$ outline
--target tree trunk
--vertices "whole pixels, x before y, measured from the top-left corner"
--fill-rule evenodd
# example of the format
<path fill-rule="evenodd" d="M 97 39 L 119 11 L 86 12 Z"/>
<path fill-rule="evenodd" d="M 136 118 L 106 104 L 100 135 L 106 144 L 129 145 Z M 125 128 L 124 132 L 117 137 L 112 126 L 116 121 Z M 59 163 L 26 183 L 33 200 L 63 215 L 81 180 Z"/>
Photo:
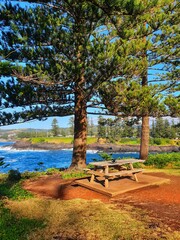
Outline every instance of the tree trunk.
<path fill-rule="evenodd" d="M 149 116 L 143 116 L 142 119 L 142 123 L 141 138 L 140 153 L 140 159 L 146 160 L 148 158 L 149 146 Z"/>
<path fill-rule="evenodd" d="M 87 130 L 87 118 L 86 105 L 86 101 L 83 92 L 83 90 L 79 90 L 81 91 L 76 92 L 75 97 L 75 110 L 74 129 L 74 136 L 73 149 L 73 153 L 72 162 L 70 168 L 74 168 L 81 169 L 85 167 L 86 165 L 86 150 Z"/>
<path fill-rule="evenodd" d="M 85 83 L 86 83 L 84 75 L 85 71 L 84 66 L 84 59 L 82 59 L 82 54 L 81 50 L 82 46 L 80 44 L 77 53 L 77 62 L 80 68 L 79 76 L 75 81 L 75 89 L 74 87 L 75 93 L 75 103 L 74 124 L 74 132 L 73 151 L 72 162 L 70 168 L 81 169 L 85 167 L 86 165 L 86 161 L 87 133 L 87 102 L 85 94 L 86 92 L 85 87 Z"/>
<path fill-rule="evenodd" d="M 148 158 L 149 146 L 149 131 L 150 133 L 149 124 L 149 112 L 148 109 L 146 113 L 143 117 L 142 115 L 142 124 L 141 137 L 140 154 L 140 159 L 146 160 Z M 148 86 L 148 64 L 146 51 L 145 49 L 142 56 L 144 60 L 144 71 L 142 73 L 142 88 Z M 144 37 L 143 41 L 146 42 L 146 37 Z M 146 25 L 146 23 L 143 24 Z"/>

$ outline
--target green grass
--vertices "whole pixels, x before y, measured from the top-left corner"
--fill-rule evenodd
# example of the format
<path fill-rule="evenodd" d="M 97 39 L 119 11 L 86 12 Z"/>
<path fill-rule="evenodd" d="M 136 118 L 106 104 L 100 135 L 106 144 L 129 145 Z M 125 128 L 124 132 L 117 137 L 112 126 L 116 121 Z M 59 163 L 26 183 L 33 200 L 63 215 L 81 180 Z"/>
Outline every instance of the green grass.
<path fill-rule="evenodd" d="M 178 239 L 179 236 L 177 232 L 170 231 L 167 226 L 163 225 L 156 228 L 149 228 L 150 219 L 145 211 L 129 206 L 128 207 L 120 208 L 113 204 L 105 204 L 97 200 L 88 201 L 80 199 L 75 199 L 67 201 L 62 201 L 42 199 L 34 199 L 30 200 L 26 200 L 23 202 L 8 202 L 8 206 L 12 213 L 19 217 L 21 219 L 34 219 L 43 221 L 47 224 L 44 228 L 40 228 L 36 231 L 32 231 L 28 236 L 28 240 L 33 240 L 66 239 L 107 240 L 117 240 L 152 239 L 156 240 L 161 239 Z"/>
<path fill-rule="evenodd" d="M 42 142 L 49 143 L 56 143 L 56 144 L 60 143 L 64 143 L 71 144 L 73 140 L 73 138 L 71 137 L 47 137 L 47 138 L 45 137 L 41 138 L 43 137 L 38 137 L 36 138 L 31 138 L 31 142 L 34 144 L 39 143 L 44 143 Z"/>
<path fill-rule="evenodd" d="M 136 145 L 140 144 L 140 139 L 125 138 L 123 138 L 117 143 L 120 145 Z"/>
<path fill-rule="evenodd" d="M 61 172 L 61 175 L 63 179 L 67 179 L 80 178 L 88 176 L 87 175 L 87 174 L 82 171 L 78 172 L 80 171 L 75 172 L 77 171 L 70 172 L 70 171 L 65 172 L 67 171 L 63 172 Z"/>
<path fill-rule="evenodd" d="M 7 208 L 3 206 L 2 202 L 0 200 L 0 239 L 3 240 L 26 240 L 28 236 L 31 232 L 37 230 L 38 228 L 42 228 L 45 226 L 44 225 L 42 220 L 32 219 L 25 217 L 19 218 L 14 214 Z"/>
<path fill-rule="evenodd" d="M 156 173 L 160 172 L 170 175 L 180 176 L 180 169 L 173 169 L 169 168 L 163 169 L 152 168 L 151 166 L 151 168 L 145 167 L 145 171 L 146 173 L 151 172 L 158 172 Z"/>
<path fill-rule="evenodd" d="M 6 174 L 6 176 L 0 179 L 0 198 L 8 198 L 14 200 L 20 200 L 30 198 L 34 197 L 33 196 L 30 192 L 27 191 L 22 188 L 22 184 L 21 182 L 11 181 L 8 180 L 8 176 Z"/>
<path fill-rule="evenodd" d="M 118 207 L 114 204 L 105 204 L 98 200 L 94 200 L 88 201 L 80 199 L 76 199 L 65 201 L 43 199 L 34 197 L 28 192 L 22 189 L 21 181 L 19 182 L 8 181 L 7 175 L 0 175 L 0 192 L 3 200 L 0 200 L 0 239 L 5 240 L 31 240 L 68 239 L 84 239 L 91 240 L 95 239 L 104 240 L 117 240 L 152 239 L 156 240 L 163 239 L 180 239 L 180 236 L 178 232 L 173 231 L 163 224 L 158 224 L 159 228 L 149 228 L 149 224 L 152 220 L 144 210 L 138 209 L 129 205 L 121 207 Z M 146 170 L 153 172 L 158 171 L 180 176 L 180 169 L 148 169 Z M 62 171 L 63 178 L 83 177 L 82 172 L 74 172 Z M 24 178 L 28 177 L 26 173 L 23 177 Z M 152 222 L 156 221 L 154 218 Z"/>
<path fill-rule="evenodd" d="M 35 138 L 31 138 L 31 142 L 34 144 L 39 143 L 50 143 L 61 144 L 59 143 L 72 144 L 73 142 L 73 137 L 47 137 L 49 138 L 43 137 L 39 137 Z M 88 137 L 87 140 L 87 144 L 95 143 L 97 142 L 97 138 L 95 137 Z"/>
<path fill-rule="evenodd" d="M 29 192 L 23 189 L 22 187 L 22 183 L 21 182 L 11 181 L 8 180 L 8 175 L 2 174 L 0 176 L 0 231 L 0 239 L 3 240 L 26 240 L 28 235 L 31 231 L 34 231 L 39 228 L 42 228 L 44 225 L 42 220 L 33 219 L 26 217 L 18 217 L 14 214 L 7 208 L 5 204 L 9 200 L 17 201 L 22 202 L 23 200 L 33 198 L 33 195 Z"/>

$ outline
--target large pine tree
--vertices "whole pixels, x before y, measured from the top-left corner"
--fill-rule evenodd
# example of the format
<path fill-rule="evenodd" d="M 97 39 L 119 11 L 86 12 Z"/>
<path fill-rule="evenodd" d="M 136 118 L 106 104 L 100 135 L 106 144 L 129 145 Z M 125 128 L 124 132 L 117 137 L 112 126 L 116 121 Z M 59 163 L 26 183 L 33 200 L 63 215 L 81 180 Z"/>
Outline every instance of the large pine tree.
<path fill-rule="evenodd" d="M 108 6 L 108 2 L 104 1 L 99 5 L 109 17 L 112 26 L 114 26 L 114 35 L 118 38 L 119 43 L 124 49 L 129 50 L 125 53 L 130 57 L 127 57 L 128 64 L 124 65 L 129 67 L 130 74 L 134 73 L 134 75 L 129 75 L 128 79 L 122 76 L 111 82 L 104 84 L 100 94 L 107 108 L 116 115 L 142 118 L 141 144 L 140 155 L 141 159 L 147 159 L 148 154 L 149 134 L 149 116 L 168 115 L 174 116 L 179 114 L 179 105 L 177 97 L 168 96 L 169 90 L 173 91 L 177 91 L 179 71 L 178 66 L 179 47 L 178 49 L 179 35 L 178 20 L 179 6 L 178 1 L 138 1 L 134 0 L 126 2 L 118 0 Z M 121 8 L 124 4 L 124 10 L 123 19 Z M 165 106 L 163 102 L 166 95 Z"/>
<path fill-rule="evenodd" d="M 0 124 L 4 125 L 36 119 L 44 119 L 50 116 L 64 116 L 74 114 L 74 140 L 73 155 L 71 167 L 84 167 L 86 162 L 87 109 L 91 114 L 91 107 L 96 107 L 94 100 L 94 95 L 99 86 L 103 82 L 111 79 L 115 71 L 120 63 L 113 53 L 116 45 L 109 36 L 109 31 L 104 27 L 104 14 L 102 10 L 96 6 L 86 1 L 71 0 L 40 1 L 40 4 L 18 5 L 16 1 L 13 5 L 9 2 L 0 8 L 0 27 L 2 31 L 0 43 L 0 55 L 3 60 L 1 75 L 12 79 L 1 79 L 0 90 L 1 90 L 0 99 L 1 110 L 0 115 Z"/>

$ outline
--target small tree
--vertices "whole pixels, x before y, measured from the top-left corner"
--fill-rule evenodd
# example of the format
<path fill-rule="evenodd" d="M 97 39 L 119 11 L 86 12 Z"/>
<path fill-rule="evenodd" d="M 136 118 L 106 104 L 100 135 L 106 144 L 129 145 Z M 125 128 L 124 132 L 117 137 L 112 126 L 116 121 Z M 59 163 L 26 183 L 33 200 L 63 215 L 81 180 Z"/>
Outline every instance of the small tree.
<path fill-rule="evenodd" d="M 88 117 L 88 135 L 93 136 L 94 134 L 94 125 L 92 117 L 90 120 Z"/>
<path fill-rule="evenodd" d="M 51 131 L 54 137 L 59 135 L 60 130 L 58 124 L 58 122 L 56 118 L 54 118 L 51 125 L 52 127 Z"/>
<path fill-rule="evenodd" d="M 98 119 L 98 138 L 105 138 L 106 136 L 106 123 L 105 119 L 101 116 L 99 116 Z"/>
<path fill-rule="evenodd" d="M 69 118 L 69 124 L 68 122 L 69 127 L 69 131 L 70 135 L 73 135 L 74 133 L 74 117 L 73 116 Z"/>

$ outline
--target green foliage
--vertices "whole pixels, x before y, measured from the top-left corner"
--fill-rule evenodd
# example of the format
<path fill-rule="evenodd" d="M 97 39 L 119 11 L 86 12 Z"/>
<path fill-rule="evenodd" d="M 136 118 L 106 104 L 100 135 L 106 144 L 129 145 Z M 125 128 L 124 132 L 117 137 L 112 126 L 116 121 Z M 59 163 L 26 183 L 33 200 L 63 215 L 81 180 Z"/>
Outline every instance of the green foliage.
<path fill-rule="evenodd" d="M 180 96 L 175 96 L 171 95 L 169 96 L 165 99 L 165 103 L 166 105 L 169 109 L 169 112 L 170 110 L 172 116 L 179 116 L 180 114 Z M 179 91 L 179 87 L 178 86 L 177 91 Z"/>
<path fill-rule="evenodd" d="M 0 12 L 1 18 L 6 20 L 1 23 L 2 35 L 0 40 L 1 50 L 1 57 L 8 60 L 10 65 L 17 65 L 17 71 L 12 73 L 18 77 L 13 80 L 11 71 L 5 71 L 9 68 L 5 64 L 2 68 L 9 80 L 0 82 L 0 89 L 3 93 L 2 97 L 3 101 L 0 101 L 0 105 L 4 108 L 14 108 L 18 106 L 23 106 L 23 110 L 19 110 L 15 112 L 2 111 L 0 121 L 0 125 L 4 125 L 17 122 L 22 120 L 26 121 L 34 119 L 44 120 L 48 117 L 63 116 L 76 114 L 75 109 L 76 104 L 75 97 L 87 98 L 85 102 L 91 103 L 96 107 L 94 103 L 94 96 L 93 92 L 99 88 L 99 84 L 113 76 L 114 69 L 117 69 L 117 60 L 111 52 L 115 49 L 107 30 L 107 34 L 103 34 L 99 28 L 103 23 L 105 17 L 104 13 L 101 9 L 89 2 L 85 3 L 77 0 L 71 0 L 69 1 L 56 1 L 57 7 L 55 12 L 53 6 L 45 6 L 41 7 L 35 4 L 32 8 L 29 7 L 25 8 L 20 4 L 16 3 L 12 5 L 10 1 L 2 5 Z M 84 108 L 88 107 L 85 104 Z"/>
<path fill-rule="evenodd" d="M 4 159 L 0 159 L 0 167 L 6 168 L 6 167 L 10 165 L 11 164 L 4 164 L 6 163 L 2 160 Z"/>
<path fill-rule="evenodd" d="M 159 154 L 151 154 L 148 156 L 148 160 L 145 161 L 144 165 L 147 166 L 152 166 L 157 168 L 161 168 L 168 167 L 168 166 L 172 168 L 179 168 L 180 166 L 180 153 L 163 153 Z"/>
<path fill-rule="evenodd" d="M 54 137 L 58 136 L 60 132 L 59 125 L 58 127 L 58 122 L 56 118 L 54 118 L 51 125 L 52 127 L 51 131 Z"/>
<path fill-rule="evenodd" d="M 166 119 L 161 118 L 157 118 L 156 121 L 153 121 L 152 126 L 150 133 L 150 136 L 154 138 L 166 138 L 173 139 L 177 137 L 178 137 L 177 131 L 176 130 L 175 125 L 172 121 L 171 123 Z"/>
<path fill-rule="evenodd" d="M 135 145 L 140 143 L 140 139 L 126 138 L 120 138 L 122 139 L 118 142 L 121 144 L 134 144 Z"/>
<path fill-rule="evenodd" d="M 39 220 L 24 218 L 20 218 L 18 217 L 14 214 L 7 208 L 6 209 L 0 201 L 0 239 L 3 240 L 24 240 L 28 239 L 27 237 L 28 233 L 29 233 L 38 229 L 38 228 L 42 228 L 45 227 L 43 221 Z"/>
<path fill-rule="evenodd" d="M 37 143 L 44 143 L 45 141 L 45 139 L 43 138 L 38 138 L 37 141 Z"/>
<path fill-rule="evenodd" d="M 40 171 L 42 172 L 36 172 L 38 171 L 34 172 L 24 171 L 26 172 L 21 173 L 22 180 L 24 180 L 32 178 L 37 178 L 41 176 L 46 174 L 47 173 Z"/>
<path fill-rule="evenodd" d="M 108 154 L 108 153 L 103 152 L 98 154 L 102 157 L 103 160 L 108 161 L 113 160 L 112 154 Z"/>
<path fill-rule="evenodd" d="M 62 172 L 61 174 L 63 179 L 69 179 L 78 178 L 82 178 L 87 176 L 88 175 L 83 172 L 78 172 L 74 171 L 70 172 L 69 171 L 67 172 Z"/>
<path fill-rule="evenodd" d="M 6 178 L 10 181 L 19 181 L 21 178 L 21 173 L 17 170 L 10 170 L 8 173 L 8 177 Z"/>
<path fill-rule="evenodd" d="M 56 168 L 47 168 L 49 169 L 45 169 L 47 170 L 45 171 L 47 175 L 58 174 L 60 173 L 60 170 Z"/>
<path fill-rule="evenodd" d="M 23 189 L 21 183 L 19 182 L 17 183 L 16 181 L 15 183 L 7 181 L 4 181 L 0 183 L 0 197 L 6 197 L 13 200 L 20 200 L 32 198 L 33 195 L 27 191 Z"/>
<path fill-rule="evenodd" d="M 164 145 L 162 146 L 167 145 L 175 145 L 177 144 L 173 141 L 167 138 L 150 138 L 150 142 L 149 140 L 150 145 Z"/>

